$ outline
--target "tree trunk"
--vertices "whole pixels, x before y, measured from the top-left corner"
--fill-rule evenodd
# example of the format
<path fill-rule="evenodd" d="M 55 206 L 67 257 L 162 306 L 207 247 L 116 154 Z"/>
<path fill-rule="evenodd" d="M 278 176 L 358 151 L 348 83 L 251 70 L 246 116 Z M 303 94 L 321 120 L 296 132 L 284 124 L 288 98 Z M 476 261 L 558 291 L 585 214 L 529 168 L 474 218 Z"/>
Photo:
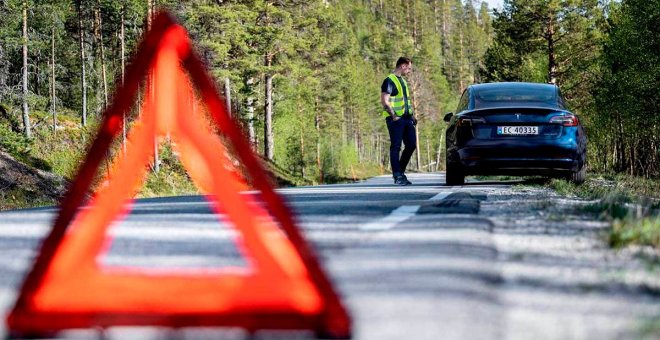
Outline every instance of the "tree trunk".
<path fill-rule="evenodd" d="M 458 31 L 459 37 L 459 57 L 457 61 L 459 64 L 458 72 L 459 86 L 459 91 L 463 91 L 464 87 L 463 70 L 463 38 L 464 40 L 463 30 L 459 29 Z"/>
<path fill-rule="evenodd" d="M 358 157 L 358 161 L 361 162 L 363 161 L 363 149 L 360 132 L 360 122 L 353 109 L 351 109 L 351 125 L 353 128 L 353 134 L 355 149 Z"/>
<path fill-rule="evenodd" d="M 1 43 L 0 46 L 0 91 L 2 91 L 6 89 L 7 85 L 7 80 L 8 74 L 7 69 L 7 65 L 5 62 L 5 55 L 4 48 Z"/>
<path fill-rule="evenodd" d="M 441 160 L 442 160 L 441 156 L 442 152 L 442 148 L 445 136 L 445 133 L 441 133 L 440 136 L 440 142 L 438 145 L 437 153 L 436 158 L 436 162 L 435 171 L 437 171 L 440 169 L 441 165 Z"/>
<path fill-rule="evenodd" d="M 317 95 L 315 98 L 315 126 L 317 142 L 316 145 L 316 160 L 317 166 L 319 173 L 319 183 L 322 184 L 324 183 L 324 174 L 321 159 L 321 139 L 320 122 L 319 103 L 319 99 Z"/>
<path fill-rule="evenodd" d="M 272 56 L 267 54 L 265 57 L 265 65 L 267 70 L 265 74 L 265 99 L 264 106 L 265 110 L 264 125 L 264 155 L 269 160 L 273 160 L 274 143 L 274 139 L 272 127 L 272 117 L 273 113 L 272 108 L 272 83 L 273 75 L 270 71 L 270 67 L 272 66 Z"/>
<path fill-rule="evenodd" d="M 404 30 L 408 31 L 406 33 L 412 32 L 412 30 L 410 27 L 412 19 L 411 20 L 410 6 L 407 4 L 405 3 L 408 1 L 402 1 L 404 4 L 405 20 L 402 25 L 404 29 Z"/>
<path fill-rule="evenodd" d="M 41 88 L 40 83 L 40 73 L 41 75 L 40 69 L 41 57 L 38 49 L 36 54 L 33 58 L 33 78 L 34 82 L 33 89 L 34 94 L 38 96 L 41 96 L 40 89 Z M 28 73 L 28 89 L 29 87 L 29 71 Z"/>
<path fill-rule="evenodd" d="M 51 79 L 50 83 L 51 105 L 51 110 L 53 121 L 53 131 L 57 130 L 56 129 L 57 123 L 56 100 L 56 88 L 55 83 L 56 79 L 55 68 L 55 27 L 53 27 L 51 31 Z"/>
<path fill-rule="evenodd" d="M 547 42 L 548 50 L 548 82 L 552 84 L 557 84 L 557 66 L 555 52 L 555 38 L 554 13 L 551 12 L 549 15 L 548 22 L 546 38 Z"/>
<path fill-rule="evenodd" d="M 347 117 L 347 108 L 344 108 L 342 111 L 341 128 L 342 126 L 342 146 L 346 145 L 348 142 L 348 136 Z"/>
<path fill-rule="evenodd" d="M 84 40 L 83 17 L 82 0 L 78 0 L 78 13 L 79 35 L 80 50 L 81 72 L 81 82 L 82 100 L 81 115 L 82 123 L 81 121 L 83 127 L 87 125 L 87 85 L 86 81 L 85 58 Z"/>
<path fill-rule="evenodd" d="M 125 3 L 122 3 L 121 11 L 120 16 L 120 42 L 121 64 L 121 68 L 120 72 L 122 85 L 124 84 L 125 76 L 125 12 L 126 8 Z M 126 118 L 126 113 L 122 111 L 122 150 L 125 155 L 126 153 L 126 139 L 127 135 Z"/>
<path fill-rule="evenodd" d="M 29 112 L 27 99 L 28 93 L 28 49 L 27 42 L 28 44 L 27 25 L 27 0 L 23 0 L 22 27 L 22 54 L 23 58 L 22 79 L 22 110 L 23 128 L 26 138 L 31 138 L 31 129 L 29 117 Z"/>
<path fill-rule="evenodd" d="M 306 176 L 305 155 L 304 131 L 304 113 L 300 106 L 300 102 L 297 103 L 298 108 L 300 131 L 300 141 L 301 173 L 303 180 Z"/>
<path fill-rule="evenodd" d="M 426 141 L 426 147 L 427 163 L 425 167 L 426 168 L 425 172 L 431 172 L 431 160 L 430 143 L 428 139 Z"/>
<path fill-rule="evenodd" d="M 421 165 L 421 156 L 420 152 L 419 135 L 419 122 L 418 122 L 415 128 L 415 132 L 416 144 L 417 146 L 415 150 L 416 155 L 417 171 L 421 171 L 422 170 Z"/>
<path fill-rule="evenodd" d="M 154 154 L 153 169 L 154 172 L 158 173 L 160 169 L 159 150 L 158 139 L 159 138 L 155 137 L 153 146 L 154 150 Z M 151 27 L 153 18 L 155 2 L 154 0 L 147 0 L 147 25 L 148 31 Z M 153 87 L 150 94 L 151 96 L 155 95 Z M 149 77 L 153 77 L 153 74 L 150 74 Z"/>
<path fill-rule="evenodd" d="M 247 89 L 248 94 L 246 97 L 246 109 L 248 117 L 248 132 L 249 140 L 253 150 L 257 150 L 256 146 L 257 144 L 255 126 L 254 128 L 255 111 L 254 104 L 255 106 L 255 101 L 252 90 L 254 85 L 254 78 L 250 77 L 245 82 Z"/>
<path fill-rule="evenodd" d="M 224 82 L 225 108 L 226 106 L 227 113 L 230 117 L 232 116 L 231 99 L 231 94 L 230 81 L 229 77 L 225 77 Z"/>
<path fill-rule="evenodd" d="M 382 157 L 381 142 L 380 133 L 377 133 L 376 136 L 376 159 L 382 170 Z"/>
<path fill-rule="evenodd" d="M 415 1 L 411 3 L 412 7 L 412 28 L 413 46 L 415 50 L 417 50 L 418 44 L 418 17 L 416 11 L 416 6 L 417 2 Z"/>
<path fill-rule="evenodd" d="M 437 0 L 433 0 L 431 3 L 433 11 L 434 25 L 434 30 L 436 34 L 439 33 L 438 11 L 438 7 Z"/>
<path fill-rule="evenodd" d="M 152 10 L 154 5 L 153 0 L 147 0 L 147 27 L 148 29 L 151 27 L 152 15 Z"/>
<path fill-rule="evenodd" d="M 99 49 L 101 62 L 101 73 L 103 93 L 103 109 L 107 108 L 108 102 L 108 95 L 107 78 L 104 48 L 103 33 L 102 21 L 101 12 L 101 5 L 100 0 L 97 0 L 97 5 L 95 11 L 96 30 L 95 31 L 97 40 L 99 45 Z"/>
<path fill-rule="evenodd" d="M 446 0 L 441 0 L 441 5 L 442 27 L 441 33 L 442 45 L 443 67 L 446 71 L 447 67 L 447 60 L 448 52 L 450 48 L 450 43 L 448 37 L 447 13 L 448 10 Z"/>
<path fill-rule="evenodd" d="M 417 98 L 414 93 L 417 93 L 418 83 L 414 78 L 411 81 L 411 88 L 408 89 L 409 95 L 412 102 L 412 111 L 416 118 L 420 118 L 417 114 L 417 109 L 418 107 L 417 102 Z M 419 134 L 419 119 L 415 128 L 415 132 L 416 144 L 417 146 L 415 151 L 416 155 L 417 171 L 421 171 L 421 157 L 420 153 Z"/>
<path fill-rule="evenodd" d="M 616 171 L 625 171 L 626 167 L 624 137 L 624 130 L 622 118 L 620 112 L 617 110 L 615 114 L 616 123 L 618 128 L 616 140 L 616 149 L 615 147 L 616 155 Z"/>

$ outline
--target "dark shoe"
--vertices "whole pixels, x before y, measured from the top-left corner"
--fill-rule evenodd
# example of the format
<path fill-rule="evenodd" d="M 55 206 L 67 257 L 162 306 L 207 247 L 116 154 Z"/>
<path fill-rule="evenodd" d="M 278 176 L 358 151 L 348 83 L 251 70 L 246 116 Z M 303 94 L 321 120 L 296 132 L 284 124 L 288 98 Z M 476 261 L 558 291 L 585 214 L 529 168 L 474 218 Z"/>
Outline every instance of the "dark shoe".
<path fill-rule="evenodd" d="M 408 183 L 404 176 L 400 175 L 394 181 L 395 184 L 398 185 L 402 186 L 409 185 L 406 183 Z"/>
<path fill-rule="evenodd" d="M 405 186 L 406 185 L 410 185 L 413 183 L 409 181 L 405 175 L 406 174 L 403 174 L 399 177 L 402 177 L 404 182 L 406 182 Z"/>

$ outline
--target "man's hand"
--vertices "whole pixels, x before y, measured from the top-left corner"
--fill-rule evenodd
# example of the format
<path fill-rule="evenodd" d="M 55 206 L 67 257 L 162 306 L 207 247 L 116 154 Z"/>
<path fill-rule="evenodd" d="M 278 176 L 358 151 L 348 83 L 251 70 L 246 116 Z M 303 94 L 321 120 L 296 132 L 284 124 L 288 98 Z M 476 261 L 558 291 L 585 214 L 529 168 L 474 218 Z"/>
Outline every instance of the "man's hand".
<path fill-rule="evenodd" d="M 389 113 L 389 114 L 393 121 L 396 121 L 400 119 L 400 117 L 396 115 L 394 111 L 391 106 L 387 105 L 384 105 L 384 110 Z"/>

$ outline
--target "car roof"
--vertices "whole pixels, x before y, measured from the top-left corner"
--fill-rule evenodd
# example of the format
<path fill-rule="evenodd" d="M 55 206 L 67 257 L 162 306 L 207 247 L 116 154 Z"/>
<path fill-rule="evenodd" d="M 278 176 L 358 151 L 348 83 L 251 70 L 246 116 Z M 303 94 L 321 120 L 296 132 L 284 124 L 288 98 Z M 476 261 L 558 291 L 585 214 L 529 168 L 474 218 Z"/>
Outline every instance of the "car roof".
<path fill-rule="evenodd" d="M 506 88 L 515 89 L 526 88 L 531 89 L 536 88 L 540 89 L 545 90 L 552 88 L 556 89 L 558 87 L 554 84 L 541 83 L 521 82 L 497 82 L 493 83 L 489 83 L 475 84 L 468 86 L 477 92 L 481 90 L 502 89 Z"/>
<path fill-rule="evenodd" d="M 469 86 L 470 110 L 478 109 L 504 107 L 536 107 L 565 109 L 562 99 L 560 98 L 558 86 L 554 84 L 523 82 L 496 82 L 492 83 L 474 84 Z M 531 101 L 523 99 L 499 100 L 484 100 L 483 96 L 488 96 L 494 93 L 512 94 L 519 93 L 545 93 L 546 99 L 539 101 L 540 97 Z"/>

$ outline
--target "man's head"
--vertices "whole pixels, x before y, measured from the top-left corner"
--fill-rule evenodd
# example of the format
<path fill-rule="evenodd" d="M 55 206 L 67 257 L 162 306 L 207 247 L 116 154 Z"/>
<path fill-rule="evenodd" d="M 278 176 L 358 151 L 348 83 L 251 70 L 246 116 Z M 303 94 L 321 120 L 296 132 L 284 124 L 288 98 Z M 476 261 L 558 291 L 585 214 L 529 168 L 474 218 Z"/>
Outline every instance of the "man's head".
<path fill-rule="evenodd" d="M 396 66 L 396 68 L 401 74 L 405 75 L 409 74 L 412 70 L 412 61 L 410 58 L 404 57 L 400 57 L 397 61 Z"/>

